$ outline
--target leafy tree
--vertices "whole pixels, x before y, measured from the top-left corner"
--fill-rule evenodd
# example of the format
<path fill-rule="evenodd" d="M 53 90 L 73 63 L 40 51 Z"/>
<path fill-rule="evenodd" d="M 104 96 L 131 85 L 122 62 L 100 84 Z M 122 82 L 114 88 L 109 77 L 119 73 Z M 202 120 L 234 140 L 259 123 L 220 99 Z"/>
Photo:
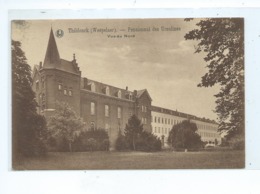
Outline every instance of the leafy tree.
<path fill-rule="evenodd" d="M 176 125 L 175 124 L 170 132 L 169 131 L 168 141 L 172 146 L 173 148 L 180 149 L 189 149 L 202 147 L 203 143 L 200 137 L 196 132 L 198 130 L 196 124 L 189 121 L 189 120 L 185 120 L 180 123 Z"/>
<path fill-rule="evenodd" d="M 206 52 L 207 54 L 204 59 L 207 64 L 208 71 L 202 78 L 201 83 L 197 86 L 204 87 L 210 87 L 217 84 L 221 87 L 219 93 L 215 95 L 216 99 L 216 105 L 215 112 L 218 114 L 220 122 L 219 129 L 227 132 L 227 137 L 229 138 L 237 134 L 244 136 L 244 20 L 240 18 L 217 18 L 213 19 L 201 19 L 196 25 L 199 27 L 189 32 L 185 35 L 185 40 L 197 40 L 198 44 L 194 53 Z M 187 22 L 192 19 L 186 19 Z"/>
<path fill-rule="evenodd" d="M 136 140 L 139 134 L 140 135 L 143 131 L 143 126 L 141 122 L 136 115 L 132 115 L 130 119 L 129 118 L 127 125 L 126 123 L 125 131 L 125 135 L 127 142 L 129 142 L 130 147 L 134 150 L 136 150 Z"/>
<path fill-rule="evenodd" d="M 143 130 L 143 125 L 142 125 L 140 120 L 134 115 L 128 120 L 128 122 L 126 125 L 125 132 L 123 136 L 120 131 L 116 142 L 116 149 L 120 151 L 125 150 L 129 150 L 148 151 L 157 151 L 161 150 L 161 142 L 159 138 L 152 134 Z"/>
<path fill-rule="evenodd" d="M 75 139 L 76 133 L 79 133 L 84 129 L 85 125 L 81 118 L 77 115 L 75 111 L 70 107 L 68 103 L 62 102 L 56 102 L 56 109 L 54 115 L 49 118 L 48 123 L 48 128 L 51 137 L 55 137 L 62 138 L 67 142 L 68 142 L 69 150 L 72 151 L 72 143 Z"/>
<path fill-rule="evenodd" d="M 12 53 L 12 135 L 13 163 L 18 156 L 30 156 L 42 154 L 46 151 L 45 148 L 44 143 L 46 135 L 46 122 L 44 117 L 37 114 L 36 110 L 37 104 L 35 100 L 35 95 L 32 89 L 31 69 L 27 62 L 25 55 L 21 48 L 21 42 L 12 40 L 12 47 L 11 45 Z"/>

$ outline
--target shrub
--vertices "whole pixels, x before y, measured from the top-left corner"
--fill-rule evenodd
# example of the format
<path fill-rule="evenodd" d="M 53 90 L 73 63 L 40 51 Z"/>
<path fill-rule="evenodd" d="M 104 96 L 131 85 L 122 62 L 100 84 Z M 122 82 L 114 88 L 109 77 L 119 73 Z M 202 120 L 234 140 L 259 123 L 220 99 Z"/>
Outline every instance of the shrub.
<path fill-rule="evenodd" d="M 96 129 L 98 130 L 93 130 L 81 132 L 75 139 L 73 143 L 73 151 L 108 151 L 109 149 L 109 139 L 108 135 L 106 131 L 102 129 Z"/>
<path fill-rule="evenodd" d="M 136 146 L 136 150 L 143 151 L 149 151 L 147 152 L 154 151 L 160 151 L 161 149 L 161 143 L 160 139 L 159 139 L 154 135 L 148 132 L 145 131 L 140 134 L 140 135 L 137 139 Z"/>
<path fill-rule="evenodd" d="M 140 134 L 137 135 L 135 143 L 136 144 L 135 149 L 137 151 L 143 151 L 147 152 L 156 151 L 160 151 L 161 149 L 161 141 L 157 137 L 150 133 L 145 131 Z M 124 135 L 120 134 L 119 135 L 116 142 L 116 150 L 120 151 L 133 150 L 133 148 L 131 145 L 132 142 L 127 139 Z"/>

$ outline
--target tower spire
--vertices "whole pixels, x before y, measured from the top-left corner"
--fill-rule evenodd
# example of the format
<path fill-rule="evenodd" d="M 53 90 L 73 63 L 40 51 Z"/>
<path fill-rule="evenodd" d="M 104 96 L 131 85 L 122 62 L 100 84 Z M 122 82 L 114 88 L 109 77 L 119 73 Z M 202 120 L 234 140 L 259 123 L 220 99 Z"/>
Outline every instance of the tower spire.
<path fill-rule="evenodd" d="M 49 40 L 46 53 L 45 56 L 44 62 L 43 64 L 43 68 L 53 68 L 57 67 L 60 63 L 60 58 L 58 50 L 55 39 L 52 28 L 51 26 L 50 37 L 49 35 Z"/>

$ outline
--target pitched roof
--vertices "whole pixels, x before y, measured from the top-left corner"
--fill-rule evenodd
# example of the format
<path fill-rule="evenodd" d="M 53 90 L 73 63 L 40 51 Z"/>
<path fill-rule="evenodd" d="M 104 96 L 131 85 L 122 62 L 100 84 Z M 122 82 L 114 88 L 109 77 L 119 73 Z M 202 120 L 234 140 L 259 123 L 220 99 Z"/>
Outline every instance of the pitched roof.
<path fill-rule="evenodd" d="M 147 90 L 148 89 L 144 89 L 142 90 L 138 90 L 137 93 L 137 98 L 139 98 L 146 92 L 148 96 L 150 99 L 151 101 L 152 99 L 149 94 Z"/>
<path fill-rule="evenodd" d="M 43 69 L 57 69 L 72 73 L 79 74 L 80 72 L 80 71 L 76 62 L 75 55 L 73 61 L 69 61 L 67 60 L 61 59 L 59 53 L 55 39 L 52 28 L 50 32 L 49 40 L 45 57 L 43 65 Z"/>
<path fill-rule="evenodd" d="M 200 121 L 214 124 L 219 124 L 216 121 L 204 118 L 196 117 L 198 116 L 188 114 L 186 113 L 180 112 L 176 110 L 176 111 L 169 109 L 164 108 L 156 106 L 152 106 L 151 109 L 152 111 L 156 112 L 160 112 L 166 114 L 173 115 L 184 118 L 188 119 L 192 119 Z"/>
<path fill-rule="evenodd" d="M 43 64 L 43 68 L 55 68 L 55 67 L 60 65 L 60 58 L 57 46 L 53 32 L 52 28 L 50 32 L 49 40 L 46 53 L 45 56 L 44 62 Z"/>

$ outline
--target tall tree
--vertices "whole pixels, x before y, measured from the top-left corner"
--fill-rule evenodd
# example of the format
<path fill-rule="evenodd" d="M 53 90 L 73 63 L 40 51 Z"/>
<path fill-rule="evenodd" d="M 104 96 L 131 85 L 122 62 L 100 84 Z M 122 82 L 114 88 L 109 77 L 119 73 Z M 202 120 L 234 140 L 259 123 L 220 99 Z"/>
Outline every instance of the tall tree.
<path fill-rule="evenodd" d="M 48 129 L 52 137 L 59 137 L 63 138 L 68 142 L 69 150 L 72 151 L 72 142 L 74 141 L 76 133 L 78 133 L 82 132 L 85 126 L 84 122 L 82 120 L 76 113 L 69 105 L 68 103 L 62 102 L 56 102 L 56 109 L 54 115 L 49 118 L 48 121 Z"/>
<path fill-rule="evenodd" d="M 189 120 L 185 120 L 180 123 L 176 125 L 175 124 L 170 132 L 169 131 L 168 141 L 172 146 L 173 148 L 177 148 L 177 149 L 181 148 L 184 149 L 197 148 L 201 147 L 203 143 L 202 142 L 200 136 L 195 132 L 198 130 L 196 124 L 189 121 Z"/>
<path fill-rule="evenodd" d="M 126 123 L 125 132 L 125 136 L 127 140 L 130 144 L 133 150 L 136 150 L 136 142 L 138 135 L 140 135 L 143 131 L 143 126 L 141 122 L 136 115 L 133 115 L 128 121 L 127 125 Z"/>
<path fill-rule="evenodd" d="M 217 18 L 213 19 L 202 19 L 196 24 L 198 28 L 188 32 L 185 36 L 185 40 L 197 40 L 198 44 L 195 49 L 195 53 L 205 52 L 207 54 L 204 59 L 207 64 L 208 71 L 202 78 L 201 83 L 197 86 L 202 87 L 210 87 L 214 85 L 220 85 L 220 92 L 214 96 L 218 99 L 216 99 L 216 105 L 215 112 L 217 113 L 220 122 L 219 129 L 227 132 L 227 138 L 233 137 L 235 135 L 240 135 L 244 138 L 244 20 L 241 18 Z M 188 21 L 192 19 L 185 19 Z"/>
<path fill-rule="evenodd" d="M 12 47 L 11 45 L 12 53 L 12 138 L 13 160 L 15 163 L 15 160 L 18 155 L 22 155 L 29 156 L 44 153 L 44 147 L 43 142 L 46 132 L 46 124 L 45 120 L 43 116 L 37 114 L 36 110 L 37 104 L 35 100 L 35 95 L 31 87 L 32 86 L 31 69 L 27 62 L 25 55 L 21 48 L 21 42 L 12 40 Z"/>

